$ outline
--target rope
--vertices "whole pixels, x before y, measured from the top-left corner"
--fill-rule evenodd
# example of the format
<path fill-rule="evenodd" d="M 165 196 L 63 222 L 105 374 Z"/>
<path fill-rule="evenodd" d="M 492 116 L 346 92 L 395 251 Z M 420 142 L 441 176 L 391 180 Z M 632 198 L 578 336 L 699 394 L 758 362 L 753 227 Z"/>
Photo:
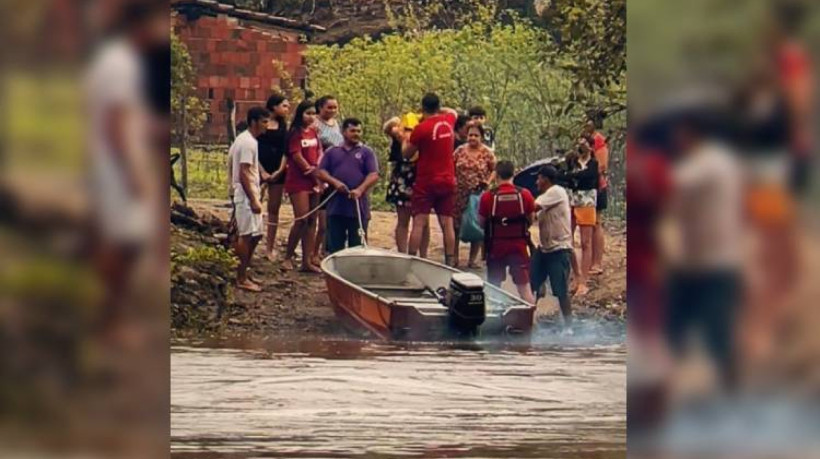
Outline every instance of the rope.
<path fill-rule="evenodd" d="M 310 211 L 301 217 L 295 218 L 290 222 L 293 223 L 309 218 L 312 215 L 320 210 L 338 191 L 334 189 L 328 196 L 326 199 L 321 202 L 315 207 Z M 284 223 L 280 220 L 277 224 L 274 224 L 269 222 L 265 223 L 270 226 L 276 226 L 281 225 Z"/>
<path fill-rule="evenodd" d="M 360 199 L 355 200 L 358 222 L 359 227 L 358 232 L 364 248 L 367 248 L 366 234 L 363 226 L 361 210 Z"/>

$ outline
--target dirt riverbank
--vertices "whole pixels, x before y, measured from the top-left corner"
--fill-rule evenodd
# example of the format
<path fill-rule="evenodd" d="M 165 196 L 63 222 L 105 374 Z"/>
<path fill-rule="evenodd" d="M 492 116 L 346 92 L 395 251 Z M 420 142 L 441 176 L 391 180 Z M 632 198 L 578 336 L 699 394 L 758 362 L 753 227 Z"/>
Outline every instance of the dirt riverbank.
<path fill-rule="evenodd" d="M 188 208 L 176 205 L 172 217 L 172 284 L 171 299 L 173 332 L 177 336 L 202 336 L 227 337 L 237 335 L 265 335 L 316 334 L 324 336 L 342 335 L 346 332 L 341 329 L 330 306 L 322 276 L 282 270 L 278 264 L 269 262 L 262 254 L 263 241 L 255 256 L 252 271 L 253 275 L 263 286 L 263 293 L 250 293 L 232 288 L 234 257 L 220 245 L 220 235 L 225 232 L 230 209 L 225 201 L 199 200 L 190 203 Z M 590 294 L 573 300 L 574 309 L 580 317 L 595 317 L 610 320 L 623 320 L 625 316 L 625 280 L 626 236 L 622 229 L 608 228 L 608 250 L 603 274 L 592 279 Z M 370 229 L 370 245 L 388 248 L 393 247 L 394 213 L 374 211 Z M 539 321 L 554 322 L 558 315 L 557 304 L 548 297 L 539 302 Z M 290 206 L 283 204 L 281 216 L 282 223 L 277 239 L 277 246 L 284 246 L 292 217 Z M 435 259 L 442 259 L 441 234 L 434 228 L 430 255 Z"/>

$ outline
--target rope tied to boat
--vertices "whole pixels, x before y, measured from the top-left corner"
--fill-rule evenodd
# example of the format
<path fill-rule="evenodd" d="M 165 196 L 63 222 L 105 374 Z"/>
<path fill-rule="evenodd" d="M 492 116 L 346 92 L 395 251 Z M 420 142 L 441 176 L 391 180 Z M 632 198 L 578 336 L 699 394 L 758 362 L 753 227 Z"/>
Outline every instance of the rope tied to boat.
<path fill-rule="evenodd" d="M 310 211 L 304 215 L 293 219 L 290 223 L 295 223 L 299 221 L 307 219 L 315 213 L 321 210 L 323 206 L 331 200 L 338 192 L 335 188 L 328 196 Z M 278 226 L 288 222 L 280 221 L 276 223 L 267 222 L 266 224 L 269 226 Z"/>
<path fill-rule="evenodd" d="M 356 209 L 358 228 L 358 233 L 362 242 L 362 246 L 367 247 L 366 232 L 363 223 L 360 198 L 354 199 Z M 292 224 L 308 218 L 315 213 L 322 209 L 322 207 L 332 199 L 339 191 L 335 188 L 328 196 L 309 212 L 302 216 L 292 219 Z M 266 225 L 271 226 L 277 226 L 284 223 L 280 221 L 275 224 L 267 221 Z"/>
<path fill-rule="evenodd" d="M 358 229 L 359 236 L 362 242 L 363 247 L 367 248 L 366 233 L 364 229 L 362 217 L 360 199 L 362 198 L 358 198 L 354 200 L 356 205 L 356 210 L 358 221 L 359 228 Z"/>

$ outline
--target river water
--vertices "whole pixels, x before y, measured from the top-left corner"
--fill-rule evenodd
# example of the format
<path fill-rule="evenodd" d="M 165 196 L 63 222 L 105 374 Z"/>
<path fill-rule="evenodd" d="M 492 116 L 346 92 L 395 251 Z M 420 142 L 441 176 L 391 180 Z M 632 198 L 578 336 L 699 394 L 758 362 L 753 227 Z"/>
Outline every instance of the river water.
<path fill-rule="evenodd" d="M 553 332 L 539 332 L 530 344 L 469 343 L 397 344 L 341 339 L 276 339 L 224 342 L 176 342 L 172 347 L 171 419 L 172 455 L 177 458 L 337 457 L 346 458 L 432 457 L 539 458 L 625 458 L 626 351 L 621 330 L 603 337 L 597 326 L 571 337 L 564 338 Z"/>

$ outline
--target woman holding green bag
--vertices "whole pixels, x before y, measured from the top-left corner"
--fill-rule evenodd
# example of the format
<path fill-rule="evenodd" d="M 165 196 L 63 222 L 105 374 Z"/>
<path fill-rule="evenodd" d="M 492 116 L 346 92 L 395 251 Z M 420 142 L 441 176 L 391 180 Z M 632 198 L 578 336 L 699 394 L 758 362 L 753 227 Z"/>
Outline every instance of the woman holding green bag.
<path fill-rule="evenodd" d="M 474 217 L 477 223 L 477 199 L 471 199 L 471 195 L 479 196 L 494 180 L 496 161 L 493 151 L 483 144 L 484 129 L 481 125 L 473 124 L 467 130 L 467 143 L 455 150 L 454 157 L 457 187 L 454 217 L 455 232 L 457 236 L 454 263 L 457 268 L 459 264 L 459 240 L 470 243 L 470 253 L 468 267 L 474 269 L 479 267 L 477 260 L 482 244 L 482 237 L 477 237 L 474 231 L 465 231 L 474 227 L 462 226 L 462 219 L 465 215 Z M 471 200 L 476 208 L 471 208 Z"/>

